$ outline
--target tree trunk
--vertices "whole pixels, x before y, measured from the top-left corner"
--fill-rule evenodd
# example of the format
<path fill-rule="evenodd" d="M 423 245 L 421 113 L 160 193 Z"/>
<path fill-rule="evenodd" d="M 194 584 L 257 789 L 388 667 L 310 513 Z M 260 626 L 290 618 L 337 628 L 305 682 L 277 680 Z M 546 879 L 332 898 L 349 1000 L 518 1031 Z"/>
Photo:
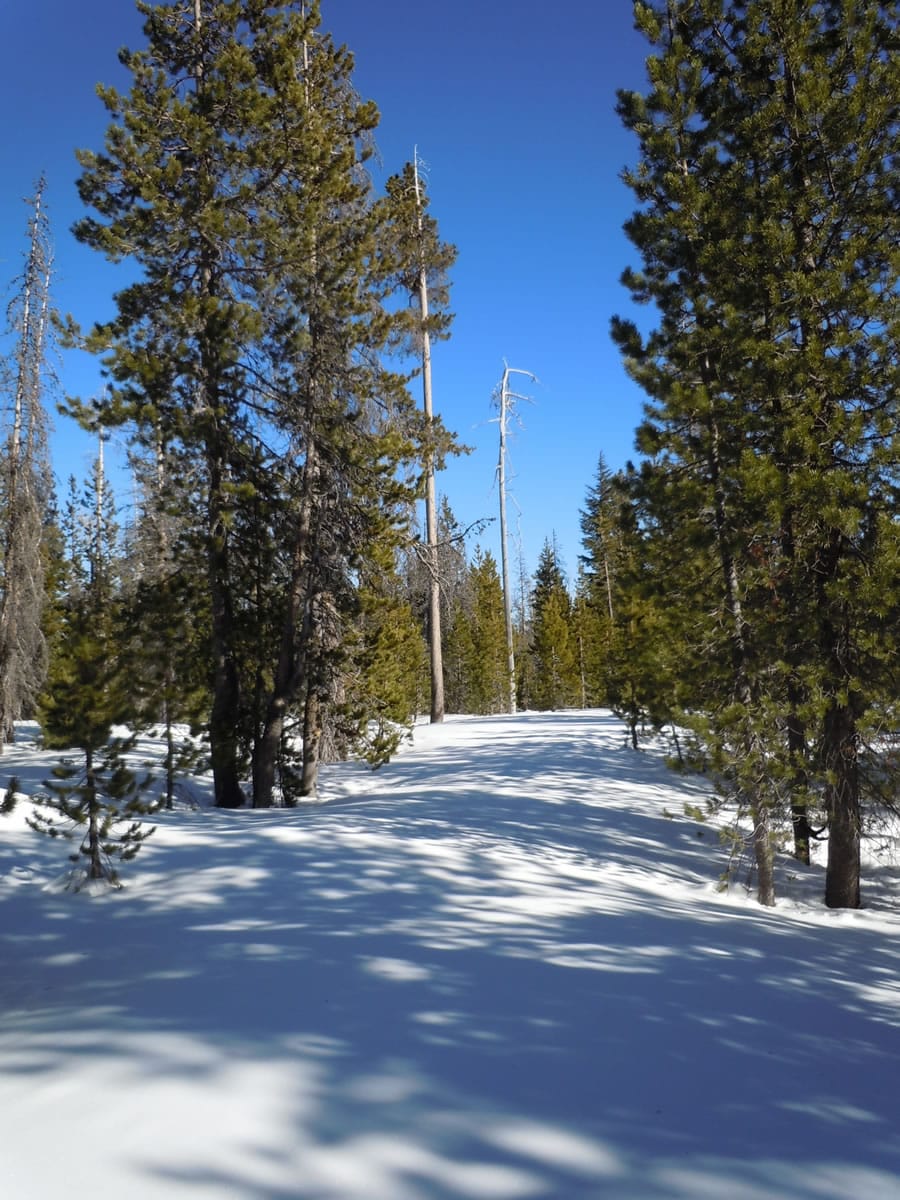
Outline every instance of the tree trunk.
<path fill-rule="evenodd" d="M 427 558 L 429 582 L 429 608 L 428 627 L 431 685 L 431 723 L 441 723 L 444 717 L 444 693 L 438 545 L 434 458 L 434 452 L 429 448 L 425 464 L 425 499 Z M 422 331 L 423 407 L 429 435 L 433 425 L 433 408 L 430 335 L 427 325 L 429 313 L 427 271 L 423 262 L 419 270 L 418 285 Z M 418 161 L 414 164 L 419 231 L 421 236 L 422 223 L 418 184 Z"/>
<path fill-rule="evenodd" d="M 804 797 L 808 782 L 804 765 L 806 749 L 805 729 L 793 705 L 796 700 L 789 686 L 789 703 L 792 707 L 787 720 L 787 734 L 789 759 L 791 774 L 791 812 L 793 832 L 794 858 L 801 863 L 810 865 L 810 845 L 813 833 L 808 811 L 808 805 Z"/>
<path fill-rule="evenodd" d="M 230 590 L 228 550 L 222 495 L 222 467 L 216 456 L 210 456 L 207 547 L 208 581 L 211 604 L 211 635 L 213 663 L 213 697 L 209 727 L 211 762 L 214 779 L 215 806 L 223 808 L 240 808 L 246 802 L 238 772 L 240 697 L 239 677 L 233 651 L 235 632 Z"/>
<path fill-rule="evenodd" d="M 93 880 L 104 878 L 99 832 L 97 792 L 92 750 L 88 749 L 85 752 L 85 782 L 88 816 L 88 844 L 90 865 L 89 870 L 89 878 Z"/>
<path fill-rule="evenodd" d="M 322 734 L 320 700 L 314 688 L 310 688 L 307 694 L 304 713 L 303 742 L 303 754 L 300 790 L 301 797 L 316 796 Z"/>
<path fill-rule="evenodd" d="M 34 199 L 28 251 L 21 292 L 21 312 L 16 321 L 17 344 L 13 360 L 15 375 L 12 422 L 6 448 L 4 529 L 0 586 L 0 754 L 5 743 L 14 742 L 16 720 L 21 716 L 24 704 L 33 700 L 43 680 L 45 652 L 41 623 L 44 605 L 44 580 L 41 547 L 41 514 L 38 508 L 34 481 L 44 465 L 39 460 L 42 422 L 41 381 L 46 331 L 49 318 L 50 252 L 44 227 L 43 198 L 45 180 L 41 176 Z"/>
<path fill-rule="evenodd" d="M 768 806 L 764 805 L 752 805 L 751 814 L 754 826 L 753 835 L 754 853 L 757 871 L 757 899 L 761 905 L 771 907 L 775 905 L 774 862 L 774 855 Z"/>
<path fill-rule="evenodd" d="M 163 713 L 166 746 L 165 765 L 165 809 L 171 811 L 174 807 L 175 771 L 175 759 L 176 755 L 174 733 L 172 721 L 170 697 L 172 688 L 171 669 L 166 671 L 166 677 L 164 686 Z"/>
<path fill-rule="evenodd" d="M 753 689 L 747 667 L 747 627 L 741 602 L 740 581 L 736 559 L 729 543 L 726 499 L 721 478 L 720 461 L 720 433 L 715 415 L 710 413 L 709 423 L 710 437 L 709 464 L 713 488 L 716 538 L 723 578 L 725 603 L 731 626 L 731 650 L 734 696 L 743 709 L 742 755 L 761 764 L 765 759 L 765 752 L 749 723 L 753 702 Z M 756 794 L 739 796 L 740 801 L 749 809 L 753 823 L 753 844 L 758 883 L 757 900 L 763 906 L 773 906 L 775 902 L 774 875 L 774 859 L 768 807 L 757 783 Z M 704 380 L 708 387 L 712 382 L 709 367 L 705 363 Z"/>
<path fill-rule="evenodd" d="M 290 705 L 302 690 L 307 643 L 311 635 L 311 618 L 309 566 L 314 498 L 317 484 L 319 463 L 316 442 L 310 436 L 303 478 L 303 487 L 294 541 L 289 591 L 283 616 L 278 657 L 262 730 L 253 748 L 253 808 L 267 808 L 273 805 L 277 763 L 281 752 L 285 718 Z"/>
<path fill-rule="evenodd" d="M 858 739 L 855 716 L 848 705 L 834 703 L 825 716 L 823 757 L 827 776 L 825 800 L 829 832 L 825 899 L 828 908 L 859 908 L 861 903 L 860 886 L 860 790 L 858 760 Z"/>

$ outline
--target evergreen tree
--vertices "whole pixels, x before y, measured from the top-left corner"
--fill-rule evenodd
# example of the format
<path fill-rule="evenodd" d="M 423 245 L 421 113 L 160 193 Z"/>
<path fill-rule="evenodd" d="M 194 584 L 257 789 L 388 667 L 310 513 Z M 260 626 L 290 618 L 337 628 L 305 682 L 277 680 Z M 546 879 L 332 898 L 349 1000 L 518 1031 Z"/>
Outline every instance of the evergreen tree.
<path fill-rule="evenodd" d="M 896 554 L 893 487 L 900 449 L 896 433 L 897 201 L 898 68 L 896 3 L 794 5 L 783 0 L 674 1 L 665 5 L 636 3 L 636 22 L 653 46 L 649 94 L 620 93 L 620 115 L 641 141 L 641 164 L 626 176 L 641 205 L 626 229 L 643 257 L 643 270 L 623 277 L 636 300 L 656 302 L 661 323 L 645 340 L 628 321 L 613 324 L 630 370 L 652 399 L 638 444 L 651 460 L 644 479 L 660 525 L 667 524 L 700 573 L 714 562 L 718 583 L 696 625 L 719 688 L 706 694 L 707 729 L 726 777 L 751 816 L 761 902 L 774 903 L 773 832 L 782 821 L 803 836 L 807 798 L 821 794 L 830 835 L 825 901 L 834 907 L 859 904 L 860 755 L 867 727 L 878 720 L 890 650 L 878 630 L 886 599 L 879 586 Z"/>
<path fill-rule="evenodd" d="M 617 509 L 620 502 L 613 481 L 613 476 L 601 452 L 596 473 L 596 482 L 589 488 L 585 508 L 581 514 L 582 544 L 585 552 L 579 558 L 584 571 L 584 587 L 597 609 L 604 609 L 610 623 L 614 622 L 613 585 L 614 579 L 615 537 L 617 525 Z"/>
<path fill-rule="evenodd" d="M 39 710 L 44 746 L 77 752 L 56 770 L 45 794 L 38 796 L 30 824 L 38 831 L 54 837 L 81 837 L 71 859 L 83 862 L 87 879 L 119 883 L 113 859 L 131 860 L 152 832 L 141 820 L 157 807 L 143 797 L 147 781 L 139 781 L 123 760 L 130 740 L 112 736 L 113 727 L 128 720 L 132 713 L 131 682 L 120 653 L 122 631 L 116 575 L 115 526 L 111 496 L 99 457 L 84 497 L 71 496 L 68 511 L 67 575 L 57 617 L 59 633 Z M 72 877 L 80 887 L 80 874 Z"/>
<path fill-rule="evenodd" d="M 383 261 L 400 292 L 409 298 L 409 308 L 401 312 L 399 331 L 410 333 L 414 351 L 420 359 L 423 384 L 423 407 L 429 434 L 433 433 L 433 407 L 431 362 L 432 340 L 449 337 L 449 325 L 452 318 L 447 309 L 450 294 L 446 275 L 456 258 L 456 248 L 440 241 L 436 221 L 427 211 L 428 199 L 417 156 L 412 164 L 406 163 L 402 173 L 387 180 L 384 208 L 386 236 L 380 238 L 380 247 Z M 442 647 L 439 528 L 435 481 L 435 448 L 429 445 L 426 450 L 424 475 L 426 528 L 424 556 L 428 571 L 428 635 L 431 681 L 431 722 L 441 722 L 444 715 L 444 689 Z"/>
<path fill-rule="evenodd" d="M 102 419 L 133 422 L 147 446 L 157 437 L 184 455 L 183 483 L 203 518 L 196 531 L 205 557 L 211 699 L 209 732 L 217 805 L 232 807 L 244 803 L 242 776 L 251 763 L 254 805 L 270 805 L 290 714 L 305 714 L 303 788 L 314 791 L 321 734 L 338 681 L 345 626 L 353 619 L 356 570 L 374 544 L 402 538 L 427 438 L 402 377 L 383 365 L 398 319 L 385 307 L 391 287 L 377 244 L 387 219 L 372 201 L 364 165 L 378 112 L 352 90 L 352 56 L 319 29 L 319 5 L 295 0 L 194 0 L 194 4 L 142 4 L 147 47 L 121 56 L 134 81 L 127 97 L 105 87 L 99 91 L 112 116 L 104 153 L 82 153 L 81 198 L 99 214 L 77 224 L 78 237 L 116 260 L 132 256 L 144 274 L 117 297 L 118 315 L 91 335 L 116 384 Z"/>
<path fill-rule="evenodd" d="M 594 619 L 594 682 L 609 706 L 627 722 L 632 748 L 638 749 L 641 730 L 647 725 L 657 731 L 672 718 L 675 696 L 674 676 L 678 635 L 667 597 L 674 585 L 666 555 L 667 540 L 653 525 L 653 514 L 643 506 L 637 472 L 629 465 L 625 472 L 609 473 L 601 456 L 597 484 L 589 490 L 586 508 L 582 514 L 585 603 Z M 680 671 L 685 669 L 683 658 L 678 659 Z"/>
<path fill-rule="evenodd" d="M 41 177 L 31 203 L 25 264 L 9 314 L 13 345 L 3 383 L 9 382 L 9 409 L 5 420 L 5 453 L 0 464 L 0 749 L 14 738 L 14 722 L 33 707 L 46 675 L 47 649 L 43 626 L 46 604 L 45 555 L 42 543 L 51 499 L 51 481 L 46 443 L 47 417 L 45 411 L 49 327 L 52 316 L 50 298 L 52 258 L 45 198 L 45 181 Z"/>
<path fill-rule="evenodd" d="M 460 591 L 455 597 L 452 609 L 442 627 L 444 638 L 444 662 L 447 705 L 452 712 L 465 713 L 473 711 L 469 685 L 470 667 L 474 660 L 470 598 Z"/>
<path fill-rule="evenodd" d="M 122 566 L 124 576 L 121 601 L 124 642 L 119 653 L 128 661 L 136 726 L 158 729 L 165 741 L 165 807 L 173 808 L 177 777 L 197 762 L 198 754 L 194 740 L 185 737 L 183 727 L 201 728 L 209 697 L 207 672 L 208 648 L 202 621 L 207 614 L 202 589 L 202 562 L 193 525 L 177 507 L 177 493 L 170 485 L 170 477 L 178 472 L 177 460 L 159 441 L 148 458 L 135 451 L 130 458 L 139 502 L 135 520 L 126 532 Z"/>
<path fill-rule="evenodd" d="M 467 656 L 465 667 L 467 711 L 486 714 L 507 711 L 509 706 L 505 630 L 502 589 L 496 561 L 490 552 L 477 549 L 470 569 L 471 611 L 468 617 Z"/>
<path fill-rule="evenodd" d="M 413 719 L 426 705 L 426 698 L 430 693 L 427 648 L 408 604 L 397 595 L 396 580 L 381 580 L 380 585 L 367 587 L 361 595 L 361 613 L 355 632 L 356 645 L 351 656 L 352 672 L 345 686 L 346 708 L 353 723 L 352 744 L 356 752 L 374 767 L 388 760 L 412 726 Z"/>
<path fill-rule="evenodd" d="M 532 686 L 529 701 L 535 707 L 542 710 L 562 708 L 576 703 L 579 695 L 577 648 L 572 630 L 572 607 L 555 544 L 545 540 L 536 571 L 532 596 L 533 625 L 530 652 L 532 663 Z"/>

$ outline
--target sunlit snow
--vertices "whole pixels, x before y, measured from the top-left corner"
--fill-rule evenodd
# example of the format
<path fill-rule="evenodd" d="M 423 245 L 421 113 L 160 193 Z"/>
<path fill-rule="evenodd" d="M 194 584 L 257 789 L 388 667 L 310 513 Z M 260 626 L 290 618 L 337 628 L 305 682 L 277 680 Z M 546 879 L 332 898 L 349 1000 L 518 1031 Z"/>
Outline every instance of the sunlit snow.
<path fill-rule="evenodd" d="M 706 1200 L 900 1200 L 900 875 L 891 839 L 868 840 L 864 910 L 832 913 L 821 907 L 822 868 L 780 863 L 778 907 L 761 910 L 744 889 L 749 861 L 728 895 L 716 890 L 726 860 L 713 828 L 684 817 L 684 804 L 703 805 L 709 781 L 668 771 L 659 750 L 629 750 L 620 723 L 604 712 L 449 719 L 440 727 L 421 726 L 394 762 L 372 774 L 353 763 L 324 768 L 320 803 L 293 810 L 226 812 L 184 805 L 157 818 L 158 832 L 123 870 L 125 889 L 96 896 L 64 892 L 65 848 L 26 828 L 27 800 L 0 823 L 0 1196 L 14 1200 L 195 1198 L 199 1200 Z M 1 764 L 31 794 L 50 769 L 31 726 Z"/>

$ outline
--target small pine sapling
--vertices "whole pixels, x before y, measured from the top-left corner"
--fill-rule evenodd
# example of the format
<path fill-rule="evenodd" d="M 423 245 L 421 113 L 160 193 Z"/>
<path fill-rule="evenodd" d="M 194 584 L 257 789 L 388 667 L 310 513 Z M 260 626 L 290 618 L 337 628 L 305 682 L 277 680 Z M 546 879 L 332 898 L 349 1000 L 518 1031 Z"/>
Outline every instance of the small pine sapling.
<path fill-rule="evenodd" d="M 143 825 L 142 819 L 158 810 L 161 803 L 144 797 L 151 777 L 138 778 L 127 766 L 123 757 L 130 744 L 129 740 L 112 738 L 100 751 L 85 750 L 80 760 L 67 759 L 53 770 L 53 780 L 44 780 L 48 792 L 35 796 L 35 811 L 26 820 L 32 828 L 51 837 L 80 838 L 77 848 L 69 857 L 76 865 L 68 886 L 77 891 L 88 881 L 102 881 L 117 888 L 121 886 L 113 860 L 131 861 L 156 828 Z"/>

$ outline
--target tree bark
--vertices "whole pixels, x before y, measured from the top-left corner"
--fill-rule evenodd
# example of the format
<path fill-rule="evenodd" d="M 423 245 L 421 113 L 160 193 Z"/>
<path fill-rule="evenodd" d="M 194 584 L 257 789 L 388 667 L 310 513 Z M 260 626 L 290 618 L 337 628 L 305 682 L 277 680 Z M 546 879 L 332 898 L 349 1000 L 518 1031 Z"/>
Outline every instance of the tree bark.
<path fill-rule="evenodd" d="M 824 761 L 828 777 L 825 798 L 829 829 L 825 900 L 826 906 L 832 908 L 859 908 L 861 903 L 860 876 L 860 809 L 858 755 L 858 740 L 854 715 L 847 705 L 834 704 L 826 715 L 824 726 Z"/>
<path fill-rule="evenodd" d="M 431 684 L 431 723 L 441 723 L 444 717 L 444 692 L 437 519 L 434 460 L 433 450 L 429 447 L 425 464 L 425 499 L 427 558 L 429 582 L 429 611 L 428 628 Z M 430 334 L 428 328 L 429 307 L 426 265 L 422 261 L 418 276 L 418 285 L 422 330 L 423 405 L 429 436 L 433 425 L 433 407 Z M 418 181 L 418 161 L 414 165 L 419 235 L 422 231 L 422 220 Z"/>
<path fill-rule="evenodd" d="M 209 734 L 216 807 L 239 808 L 245 803 L 238 767 L 240 700 L 239 676 L 233 650 L 235 635 L 229 576 L 229 560 L 222 491 L 222 463 L 216 455 L 209 455 L 209 481 L 207 547 L 208 584 L 211 603 L 211 633 L 213 664 L 213 698 L 210 715 Z"/>
<path fill-rule="evenodd" d="M 85 752 L 85 782 L 88 817 L 88 844 L 90 865 L 89 870 L 89 879 L 102 879 L 104 875 L 99 835 L 97 792 L 92 750 L 88 748 Z"/>
<path fill-rule="evenodd" d="M 307 692 L 304 714 L 303 741 L 303 753 L 300 792 L 301 797 L 316 796 L 322 734 L 320 699 L 314 687 Z"/>

